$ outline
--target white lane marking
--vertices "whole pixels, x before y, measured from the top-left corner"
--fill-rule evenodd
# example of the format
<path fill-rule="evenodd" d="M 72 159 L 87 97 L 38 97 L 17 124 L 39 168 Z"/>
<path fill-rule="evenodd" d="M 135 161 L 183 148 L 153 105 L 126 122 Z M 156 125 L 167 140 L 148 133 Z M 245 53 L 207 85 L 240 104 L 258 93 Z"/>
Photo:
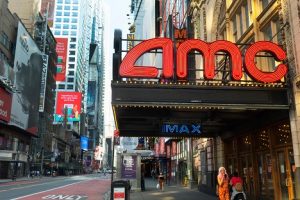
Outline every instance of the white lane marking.
<path fill-rule="evenodd" d="M 28 197 L 39 194 L 51 191 L 62 188 L 70 186 L 76 184 L 88 181 L 91 181 L 89 180 L 83 180 L 85 181 L 81 181 L 74 183 L 62 186 L 55 188 L 54 188 L 47 190 L 35 193 L 28 195 L 22 196 L 17 198 L 11 199 L 9 200 L 16 200 Z"/>

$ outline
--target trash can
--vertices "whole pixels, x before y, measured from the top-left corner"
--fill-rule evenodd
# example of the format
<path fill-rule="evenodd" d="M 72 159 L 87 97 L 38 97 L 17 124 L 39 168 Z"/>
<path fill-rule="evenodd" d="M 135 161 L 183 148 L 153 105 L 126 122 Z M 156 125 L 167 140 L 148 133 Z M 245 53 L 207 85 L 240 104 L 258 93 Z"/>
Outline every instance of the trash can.
<path fill-rule="evenodd" d="M 112 182 L 111 191 L 111 200 L 130 200 L 130 188 L 131 190 L 130 181 L 128 180 L 117 180 Z"/>

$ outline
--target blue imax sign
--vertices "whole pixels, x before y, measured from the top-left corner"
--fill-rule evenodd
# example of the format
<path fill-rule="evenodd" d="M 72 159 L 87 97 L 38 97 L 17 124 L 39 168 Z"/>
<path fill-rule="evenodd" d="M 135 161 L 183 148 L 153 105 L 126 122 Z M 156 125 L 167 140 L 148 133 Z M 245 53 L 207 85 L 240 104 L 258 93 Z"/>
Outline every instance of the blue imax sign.
<path fill-rule="evenodd" d="M 162 133 L 183 134 L 194 134 L 198 135 L 202 133 L 202 128 L 200 124 L 163 124 L 162 129 Z"/>

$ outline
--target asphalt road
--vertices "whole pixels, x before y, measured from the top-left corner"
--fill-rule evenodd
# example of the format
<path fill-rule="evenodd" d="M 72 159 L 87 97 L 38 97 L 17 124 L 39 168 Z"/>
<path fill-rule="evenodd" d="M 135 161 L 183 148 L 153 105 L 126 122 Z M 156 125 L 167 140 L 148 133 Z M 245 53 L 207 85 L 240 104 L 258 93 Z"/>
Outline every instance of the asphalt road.
<path fill-rule="evenodd" d="M 105 176 L 98 174 L 92 174 L 90 175 L 75 176 L 63 177 L 44 177 L 40 179 L 38 178 L 21 181 L 2 183 L 0 185 L 0 200 L 39 200 L 43 199 L 76 200 L 102 200 L 105 193 L 109 190 L 110 186 L 110 175 Z"/>

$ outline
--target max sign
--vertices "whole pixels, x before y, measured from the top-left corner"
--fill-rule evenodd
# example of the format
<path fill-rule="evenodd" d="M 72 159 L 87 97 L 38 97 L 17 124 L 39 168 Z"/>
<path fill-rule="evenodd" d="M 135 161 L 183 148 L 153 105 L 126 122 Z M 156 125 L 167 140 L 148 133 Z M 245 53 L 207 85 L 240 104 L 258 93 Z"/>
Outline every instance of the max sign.
<path fill-rule="evenodd" d="M 241 79 L 243 75 L 242 68 L 243 66 L 251 77 L 257 81 L 265 83 L 270 83 L 278 81 L 284 77 L 287 72 L 287 66 L 284 64 L 279 64 L 273 72 L 262 72 L 258 66 L 256 66 L 255 57 L 259 52 L 268 52 L 278 61 L 284 61 L 286 58 L 286 53 L 281 47 L 274 43 L 266 41 L 259 41 L 251 45 L 247 50 L 244 57 L 244 65 L 243 65 L 241 52 L 236 45 L 228 41 L 221 40 L 210 43 L 195 39 L 189 39 L 180 44 L 177 50 L 176 65 L 176 74 L 179 79 L 185 79 L 187 75 L 187 54 L 194 50 L 198 51 L 203 55 L 204 63 L 204 77 L 207 79 L 213 79 L 215 75 L 215 54 L 220 51 L 225 52 L 230 55 L 232 64 L 231 73 L 232 78 L 237 81 Z M 172 39 L 166 38 L 154 38 L 142 42 L 129 51 L 121 63 L 119 71 L 120 76 L 125 77 L 150 78 L 156 78 L 158 75 L 158 69 L 154 66 L 135 66 L 136 60 L 145 53 L 151 50 L 158 49 L 162 49 L 162 61 L 163 75 L 165 78 L 169 78 L 173 77 L 174 59 L 173 61 L 174 52 Z"/>

